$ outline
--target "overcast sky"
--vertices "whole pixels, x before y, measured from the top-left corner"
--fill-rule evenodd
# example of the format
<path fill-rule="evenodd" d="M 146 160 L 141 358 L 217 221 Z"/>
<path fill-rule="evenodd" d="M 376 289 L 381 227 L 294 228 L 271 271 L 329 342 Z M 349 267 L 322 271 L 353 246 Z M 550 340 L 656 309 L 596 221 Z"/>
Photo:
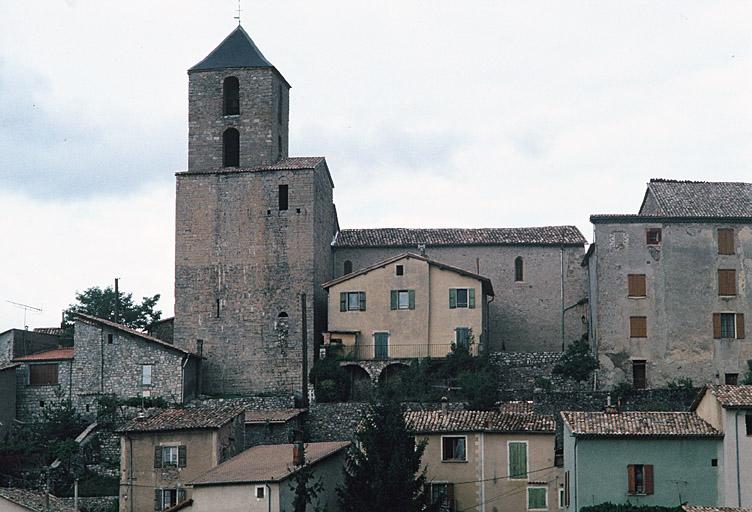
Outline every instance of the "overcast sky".
<path fill-rule="evenodd" d="M 650 177 L 737 181 L 752 181 L 752 2 L 507 1 L 402 0 L 364 2 L 316 0 L 245 0 L 242 23 L 264 54 L 291 83 L 290 155 L 326 156 L 335 182 L 335 198 L 342 227 L 495 227 L 575 224 L 591 239 L 589 213 L 636 212 Z M 187 69 L 208 54 L 235 26 L 236 0 L 0 1 L 0 330 L 23 326 L 23 311 L 4 301 L 12 300 L 44 309 L 28 317 L 30 327 L 58 324 L 61 310 L 74 300 L 74 292 L 121 277 L 121 288 L 139 297 L 161 293 L 164 316 L 172 316 L 174 264 L 174 172 L 187 168 Z"/>

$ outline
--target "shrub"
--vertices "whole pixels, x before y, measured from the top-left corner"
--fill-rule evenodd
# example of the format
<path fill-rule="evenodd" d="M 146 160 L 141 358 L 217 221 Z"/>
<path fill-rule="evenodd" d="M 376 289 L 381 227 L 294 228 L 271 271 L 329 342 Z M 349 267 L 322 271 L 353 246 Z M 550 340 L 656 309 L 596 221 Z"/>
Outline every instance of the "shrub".
<path fill-rule="evenodd" d="M 624 398 L 630 396 L 634 392 L 634 388 L 630 383 L 626 382 L 620 382 L 613 387 L 611 392 L 614 397 L 618 399 L 619 398 Z"/>
<path fill-rule="evenodd" d="M 572 380 L 579 382 L 587 380 L 591 374 L 598 366 L 597 360 L 592 354 L 587 339 L 586 335 L 580 339 L 570 344 L 560 361 L 553 369 L 553 373 L 560 375 Z"/>
<path fill-rule="evenodd" d="M 667 389 L 675 391 L 679 391 L 694 390 L 694 386 L 691 378 L 684 377 L 669 381 L 666 384 Z"/>
<path fill-rule="evenodd" d="M 314 386 L 314 388 L 317 402 L 333 402 L 346 400 L 349 394 L 349 380 L 346 371 L 341 367 L 337 358 L 333 357 L 327 357 L 316 361 L 309 375 L 309 380 Z"/>
<path fill-rule="evenodd" d="M 553 384 L 549 378 L 543 377 L 536 377 L 534 383 L 535 387 L 541 389 L 545 391 L 553 391 Z"/>
<path fill-rule="evenodd" d="M 459 379 L 460 386 L 465 399 L 468 403 L 469 408 L 475 410 L 489 410 L 495 408 L 497 393 L 497 386 L 495 373 L 486 370 L 478 372 L 467 372 L 462 374 Z"/>
<path fill-rule="evenodd" d="M 752 385 L 752 359 L 747 361 L 748 370 L 746 374 L 744 375 L 743 379 L 742 384 L 747 385 Z"/>

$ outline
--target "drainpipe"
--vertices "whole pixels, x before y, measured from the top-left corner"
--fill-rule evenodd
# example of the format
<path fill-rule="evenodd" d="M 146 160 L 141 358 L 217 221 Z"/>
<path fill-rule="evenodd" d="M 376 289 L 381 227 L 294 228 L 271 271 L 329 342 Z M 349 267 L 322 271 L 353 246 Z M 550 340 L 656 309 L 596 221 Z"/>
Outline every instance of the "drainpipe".
<path fill-rule="evenodd" d="M 189 355 L 186 354 L 183 359 L 181 366 L 181 403 L 185 403 L 186 399 L 185 380 L 185 369 L 187 364 L 189 360 Z"/>
<path fill-rule="evenodd" d="M 265 487 L 267 490 L 267 496 L 268 508 L 268 512 L 271 512 L 271 504 L 272 496 L 271 489 L 270 485 L 269 485 L 265 483 Z"/>
<path fill-rule="evenodd" d="M 574 505 L 574 512 L 578 512 L 577 501 L 578 494 L 577 491 L 577 442 L 578 438 L 574 435 L 574 453 L 573 476 L 574 484 L 572 488 L 570 488 L 570 493 L 573 488 Z"/>
<path fill-rule="evenodd" d="M 564 297 L 564 246 L 562 245 L 560 249 L 560 299 L 561 309 L 560 328 L 561 336 L 562 352 L 566 351 L 565 350 L 565 325 L 564 316 L 565 312 Z"/>
<path fill-rule="evenodd" d="M 742 507 L 741 498 L 740 473 L 740 463 L 739 459 L 740 455 L 739 448 L 739 423 L 738 419 L 740 410 L 735 412 L 735 439 L 736 461 L 736 471 L 738 507 Z"/>
<path fill-rule="evenodd" d="M 485 446 L 485 435 L 482 431 L 480 434 L 480 457 L 481 471 L 480 482 L 481 508 L 481 512 L 485 512 L 486 508 L 485 489 L 485 449 L 484 444 Z"/>
<path fill-rule="evenodd" d="M 103 393 L 104 391 L 104 333 L 104 329 L 100 327 L 100 358 L 101 362 L 100 369 L 100 392 Z"/>
<path fill-rule="evenodd" d="M 129 488 L 129 504 L 130 512 L 133 512 L 133 503 L 134 499 L 133 494 L 133 456 L 132 443 L 132 439 L 128 434 L 127 438 L 129 443 L 129 466 L 128 470 L 129 474 L 128 478 Z"/>

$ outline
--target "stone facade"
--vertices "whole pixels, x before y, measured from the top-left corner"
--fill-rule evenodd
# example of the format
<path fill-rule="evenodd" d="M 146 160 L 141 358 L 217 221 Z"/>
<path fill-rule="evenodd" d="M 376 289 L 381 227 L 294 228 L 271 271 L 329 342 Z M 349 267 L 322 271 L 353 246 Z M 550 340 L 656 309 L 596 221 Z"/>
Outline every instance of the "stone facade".
<path fill-rule="evenodd" d="M 426 254 L 429 258 L 485 276 L 491 280 L 496 297 L 489 305 L 488 339 L 491 350 L 517 351 L 521 352 L 562 350 L 562 345 L 580 338 L 587 328 L 583 321 L 586 309 L 584 305 L 571 307 L 587 296 L 585 271 L 580 265 L 584 252 L 584 246 L 539 246 L 509 245 L 487 246 L 457 245 L 459 246 L 426 247 Z M 333 247 L 335 277 L 343 276 L 345 260 L 351 262 L 353 270 L 361 269 L 404 252 L 406 248 L 396 247 Z M 515 260 L 521 256 L 524 263 L 524 280 L 515 282 Z M 564 308 L 564 338 L 562 341 L 561 320 Z"/>
<path fill-rule="evenodd" d="M 100 395 L 114 394 L 121 398 L 143 397 L 162 398 L 171 403 L 183 403 L 195 395 L 195 376 L 197 372 L 198 360 L 189 353 L 167 344 L 109 322 L 88 317 L 76 319 L 74 340 L 75 354 L 71 387 L 75 405 L 81 413 L 94 415 L 96 411 L 96 400 Z M 151 365 L 150 383 L 144 383 L 144 365 Z"/>
<path fill-rule="evenodd" d="M 4 364 L 0 363 L 0 439 L 4 439 L 5 435 L 16 418 L 16 390 L 17 386 L 16 379 L 16 371 L 17 365 L 13 364 Z"/>
<path fill-rule="evenodd" d="M 729 336 L 714 338 L 714 313 L 743 314 L 739 320 L 749 333 L 752 302 L 749 292 L 752 287 L 752 225 L 719 221 L 691 222 L 678 219 L 643 216 L 592 216 L 595 229 L 595 248 L 588 258 L 592 315 L 590 338 L 599 357 L 600 369 L 599 384 L 606 387 L 621 382 L 633 383 L 635 361 L 645 361 L 647 386 L 656 387 L 680 378 L 690 378 L 697 385 L 724 381 L 727 374 L 742 376 L 746 371 L 746 361 L 752 358 L 752 348 L 746 340 Z M 719 228 L 733 228 L 735 237 L 735 255 L 721 255 L 718 249 L 718 232 Z M 719 269 L 735 269 L 736 294 L 732 296 L 719 295 Z M 645 296 L 629 297 L 628 275 L 644 275 Z M 630 328 L 631 317 L 645 317 L 646 333 L 633 333 Z M 647 229 L 661 229 L 661 243 L 648 244 L 646 238 Z"/>
<path fill-rule="evenodd" d="M 43 333 L 18 329 L 11 329 L 0 334 L 0 364 L 11 361 L 12 359 L 55 348 L 59 346 L 61 342 L 61 338 L 57 336 Z"/>
<path fill-rule="evenodd" d="M 174 317 L 170 317 L 153 323 L 146 328 L 146 332 L 151 336 L 170 343 L 174 343 Z"/>
<path fill-rule="evenodd" d="M 39 418 L 46 407 L 72 398 L 73 382 L 73 360 L 44 361 L 40 360 L 32 363 L 23 363 L 16 371 L 16 411 L 18 419 L 22 421 L 30 421 Z M 52 364 L 57 365 L 58 377 L 58 383 L 51 385 L 29 385 L 29 366 L 34 364 Z"/>

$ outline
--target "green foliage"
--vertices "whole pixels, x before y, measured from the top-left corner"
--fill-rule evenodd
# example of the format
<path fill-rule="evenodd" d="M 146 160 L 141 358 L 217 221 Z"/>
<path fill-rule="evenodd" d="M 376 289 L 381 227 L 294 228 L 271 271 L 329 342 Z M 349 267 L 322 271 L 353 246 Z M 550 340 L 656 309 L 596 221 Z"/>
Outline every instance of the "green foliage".
<path fill-rule="evenodd" d="M 79 495 L 85 497 L 108 496 L 117 496 L 119 493 L 119 479 L 116 477 L 100 475 L 91 473 L 79 480 Z"/>
<path fill-rule="evenodd" d="M 309 374 L 309 380 L 314 386 L 317 402 L 333 402 L 346 400 L 349 395 L 349 379 L 345 370 L 339 363 L 339 359 L 335 357 L 326 357 L 315 362 L 315 363 Z"/>
<path fill-rule="evenodd" d="M 597 359 L 592 355 L 586 334 L 580 339 L 570 344 L 567 348 L 560 361 L 553 369 L 553 373 L 561 375 L 567 378 L 578 382 L 582 382 L 588 379 L 593 371 L 598 367 Z"/>
<path fill-rule="evenodd" d="M 648 505 L 638 506 L 627 503 L 628 504 L 615 504 L 609 502 L 591 506 L 585 506 L 580 509 L 581 512 L 682 512 L 682 506 L 676 507 L 646 506 Z"/>
<path fill-rule="evenodd" d="M 379 512 L 387 510 L 406 512 L 425 511 L 427 502 L 425 469 L 421 470 L 421 458 L 425 448 L 425 442 L 416 443 L 412 434 L 407 430 L 401 405 L 392 397 L 385 396 L 381 402 L 371 405 L 361 430 L 356 435 L 358 441 L 349 448 L 343 473 L 343 483 L 337 489 L 340 504 L 344 512 Z"/>
<path fill-rule="evenodd" d="M 76 303 L 71 305 L 64 312 L 65 321 L 69 326 L 73 319 L 75 313 L 82 313 L 113 321 L 115 321 L 115 312 L 116 298 L 119 294 L 119 323 L 138 329 L 142 329 L 161 318 L 161 312 L 154 309 L 160 298 L 159 294 L 149 297 L 144 297 L 140 303 L 135 303 L 131 294 L 120 291 L 117 296 L 112 287 L 101 288 L 96 286 L 76 294 Z"/>
<path fill-rule="evenodd" d="M 752 385 L 752 360 L 748 360 L 747 363 L 748 369 L 743 378 L 742 383 L 742 384 L 747 385 Z"/>
<path fill-rule="evenodd" d="M 121 398 L 113 394 L 107 394 L 97 397 L 97 419 L 100 424 L 106 426 L 110 426 L 122 419 L 122 407 L 135 407 L 147 409 L 152 408 L 165 408 L 169 406 L 168 402 L 161 397 L 137 397 Z"/>
<path fill-rule="evenodd" d="M 634 392 L 634 388 L 630 383 L 626 382 L 621 382 L 617 384 L 612 388 L 612 394 L 615 398 L 619 399 L 620 398 L 624 398 L 630 396 Z"/>
<path fill-rule="evenodd" d="M 290 490 L 294 492 L 293 505 L 293 512 L 306 512 L 310 509 L 314 512 L 321 512 L 322 509 L 318 506 L 311 509 L 309 507 L 321 492 L 325 489 L 320 479 L 313 480 L 313 469 L 311 465 L 306 464 L 294 474 L 290 483 Z"/>
<path fill-rule="evenodd" d="M 677 391 L 694 390 L 694 385 L 692 379 L 687 377 L 684 377 L 673 380 L 666 382 L 666 388 L 670 390 Z"/>
<path fill-rule="evenodd" d="M 553 391 L 553 384 L 549 378 L 543 377 L 536 377 L 534 383 L 535 387 L 541 389 L 545 391 Z"/>
<path fill-rule="evenodd" d="M 466 372 L 461 374 L 458 380 L 463 395 L 468 404 L 469 408 L 475 410 L 489 410 L 495 407 L 497 399 L 497 393 L 498 385 L 495 372 L 484 369 L 476 372 Z"/>

